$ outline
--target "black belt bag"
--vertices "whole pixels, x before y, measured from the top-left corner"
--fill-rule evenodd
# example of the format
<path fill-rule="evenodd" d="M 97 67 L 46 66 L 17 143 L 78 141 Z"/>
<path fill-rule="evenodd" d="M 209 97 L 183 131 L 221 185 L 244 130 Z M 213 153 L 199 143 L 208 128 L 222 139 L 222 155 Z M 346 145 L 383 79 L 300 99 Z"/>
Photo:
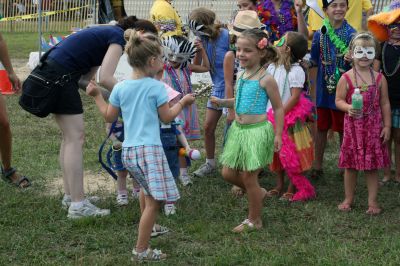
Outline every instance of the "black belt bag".
<path fill-rule="evenodd" d="M 57 102 L 59 96 L 62 89 L 62 86 L 71 81 L 72 77 L 72 74 L 63 75 L 59 77 L 54 80 L 50 80 L 41 74 L 41 66 L 37 66 L 27 78 L 23 84 L 22 89 L 22 93 L 19 100 L 19 105 L 25 110 L 32 114 L 42 118 L 47 116 L 55 109 Z"/>

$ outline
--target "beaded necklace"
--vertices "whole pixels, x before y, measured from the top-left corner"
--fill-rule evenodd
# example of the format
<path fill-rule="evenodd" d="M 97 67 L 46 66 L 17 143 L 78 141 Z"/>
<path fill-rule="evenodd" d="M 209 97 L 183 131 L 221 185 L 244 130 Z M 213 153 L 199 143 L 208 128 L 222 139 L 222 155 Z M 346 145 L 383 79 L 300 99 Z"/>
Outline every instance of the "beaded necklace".
<path fill-rule="evenodd" d="M 373 97 L 371 97 L 371 100 L 367 111 L 362 114 L 365 116 L 366 116 L 372 113 L 373 109 L 374 102 L 378 92 L 378 88 L 372 68 L 370 68 L 370 73 L 372 82 L 371 86 L 375 86 L 373 87 L 375 88 Z M 353 68 L 354 77 L 355 81 L 355 88 L 362 88 L 362 87 L 364 84 L 360 87 L 359 85 L 358 87 L 357 75 L 355 74 L 359 73 Z M 366 90 L 363 92 L 368 91 L 369 87 L 368 85 Z M 361 81 L 365 82 L 364 80 Z"/>
<path fill-rule="evenodd" d="M 385 42 L 383 46 L 382 53 L 382 60 L 383 70 L 386 76 L 391 77 L 396 74 L 399 69 L 400 65 L 400 57 L 398 60 L 392 72 L 390 73 L 389 74 L 388 68 L 387 64 L 386 66 L 385 57 L 386 53 L 385 53 L 387 45 L 387 42 Z"/>
<path fill-rule="evenodd" d="M 295 30 L 295 25 L 297 25 L 297 18 L 293 14 L 293 5 L 292 1 L 288 0 L 282 0 L 281 3 L 280 8 L 278 12 L 276 11 L 274 3 L 270 0 L 265 0 L 264 3 L 258 6 L 258 12 L 262 23 L 265 24 L 271 34 L 271 41 L 277 40 L 281 38 L 286 32 Z"/>
<path fill-rule="evenodd" d="M 324 78 L 326 82 L 326 88 L 329 94 L 335 93 L 337 83 L 341 75 L 344 71 L 344 64 L 345 66 L 344 58 L 344 54 L 341 53 L 345 51 L 343 45 L 337 45 L 339 39 L 341 43 L 347 44 L 346 39 L 348 36 L 348 28 L 347 23 L 345 20 L 342 25 L 338 30 L 338 34 L 330 32 L 332 34 L 320 34 L 320 53 L 322 65 L 322 69 L 324 73 Z M 331 51 L 331 45 L 332 43 L 335 47 L 334 51 Z M 331 40 L 331 36 L 337 36 L 334 38 L 335 42 Z"/>
<path fill-rule="evenodd" d="M 166 64 L 166 67 L 167 73 L 171 79 L 172 84 L 174 89 L 181 93 L 183 96 L 187 94 L 192 92 L 192 85 L 190 81 L 190 77 L 188 72 L 189 72 L 186 68 L 182 69 L 183 77 L 187 82 L 186 82 L 188 85 L 187 92 L 183 90 L 182 86 L 182 82 L 176 71 L 170 64 Z"/>

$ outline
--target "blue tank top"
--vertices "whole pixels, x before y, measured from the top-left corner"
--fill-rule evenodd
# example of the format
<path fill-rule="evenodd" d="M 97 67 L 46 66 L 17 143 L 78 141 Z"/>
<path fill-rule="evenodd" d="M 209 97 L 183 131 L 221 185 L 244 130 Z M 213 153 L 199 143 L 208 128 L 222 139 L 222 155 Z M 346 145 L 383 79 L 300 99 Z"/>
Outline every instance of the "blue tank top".
<path fill-rule="evenodd" d="M 238 81 L 236 94 L 235 105 L 236 113 L 239 115 L 243 114 L 254 115 L 265 114 L 268 101 L 268 96 L 265 89 L 261 87 L 258 80 L 247 80 L 240 78 Z"/>

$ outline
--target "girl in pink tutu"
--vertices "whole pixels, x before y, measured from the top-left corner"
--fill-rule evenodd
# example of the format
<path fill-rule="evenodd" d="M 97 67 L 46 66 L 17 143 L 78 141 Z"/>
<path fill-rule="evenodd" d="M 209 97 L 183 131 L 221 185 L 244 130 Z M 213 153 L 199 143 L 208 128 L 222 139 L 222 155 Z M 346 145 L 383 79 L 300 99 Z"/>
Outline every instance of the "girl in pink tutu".
<path fill-rule="evenodd" d="M 371 66 L 375 58 L 375 53 L 377 44 L 371 34 L 367 33 L 359 33 L 354 38 L 350 46 L 350 51 L 353 61 L 353 68 L 347 72 L 343 74 L 337 86 L 336 95 L 336 104 L 337 108 L 346 113 L 344 120 L 344 132 L 339 161 L 339 167 L 345 169 L 344 183 L 345 193 L 345 198 L 343 202 L 337 206 L 340 211 L 350 211 L 354 200 L 354 196 L 357 180 L 357 173 L 364 170 L 368 189 L 368 208 L 366 213 L 372 215 L 380 214 L 381 210 L 377 202 L 378 182 L 378 170 L 390 165 L 389 154 L 385 143 L 390 139 L 391 119 L 391 113 L 386 79 L 382 74 L 373 70 Z M 356 89 L 359 89 L 363 99 L 363 105 L 362 109 L 354 109 L 352 105 L 352 95 Z"/>

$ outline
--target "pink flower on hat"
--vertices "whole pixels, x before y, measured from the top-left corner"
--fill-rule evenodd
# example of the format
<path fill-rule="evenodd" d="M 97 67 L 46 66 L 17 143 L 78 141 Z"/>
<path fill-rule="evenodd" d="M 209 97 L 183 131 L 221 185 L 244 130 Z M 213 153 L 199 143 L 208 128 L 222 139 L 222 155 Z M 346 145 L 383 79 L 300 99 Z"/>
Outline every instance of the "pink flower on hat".
<path fill-rule="evenodd" d="M 259 49 L 263 49 L 268 45 L 268 41 L 267 38 L 263 37 L 257 44 L 257 46 Z"/>

